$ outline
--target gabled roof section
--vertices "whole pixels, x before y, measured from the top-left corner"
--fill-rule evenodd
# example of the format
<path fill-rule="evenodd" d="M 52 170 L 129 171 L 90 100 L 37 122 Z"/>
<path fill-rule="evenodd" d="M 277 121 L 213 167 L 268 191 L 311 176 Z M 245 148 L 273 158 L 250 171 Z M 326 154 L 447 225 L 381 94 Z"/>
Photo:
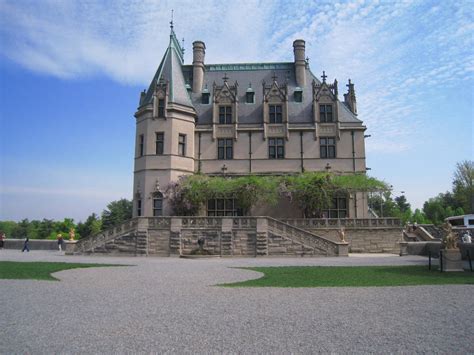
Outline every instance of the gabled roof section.
<path fill-rule="evenodd" d="M 193 107 L 190 97 L 186 89 L 186 83 L 183 74 L 182 69 L 184 54 L 183 48 L 181 47 L 173 29 L 171 29 L 169 46 L 168 46 L 152 81 L 151 82 L 144 99 L 141 105 L 146 105 L 152 102 L 154 90 L 157 84 L 162 78 L 164 82 L 169 83 L 169 102 L 180 104 L 186 106 Z"/>

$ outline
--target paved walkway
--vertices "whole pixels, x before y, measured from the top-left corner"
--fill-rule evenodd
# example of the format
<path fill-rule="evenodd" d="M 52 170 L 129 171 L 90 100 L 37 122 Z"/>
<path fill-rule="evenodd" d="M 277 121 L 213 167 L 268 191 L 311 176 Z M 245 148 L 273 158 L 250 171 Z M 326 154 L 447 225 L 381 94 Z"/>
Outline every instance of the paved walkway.
<path fill-rule="evenodd" d="M 225 288 L 212 286 L 218 283 L 260 277 L 260 273 L 233 268 L 241 266 L 286 265 L 376 265 L 427 264 L 427 258 L 412 256 L 359 255 L 346 258 L 248 258 L 194 260 L 171 258 L 77 256 L 69 257 L 56 252 L 33 251 L 28 254 L 10 250 L 0 250 L 0 260 L 31 261 L 60 261 L 129 264 L 134 266 L 61 271 L 55 274 L 61 281 L 0 280 L 0 353 L 123 353 L 127 352 L 211 353 L 360 353 L 413 352 L 458 353 L 474 352 L 474 331 L 472 315 L 474 307 L 473 285 L 355 288 Z"/>

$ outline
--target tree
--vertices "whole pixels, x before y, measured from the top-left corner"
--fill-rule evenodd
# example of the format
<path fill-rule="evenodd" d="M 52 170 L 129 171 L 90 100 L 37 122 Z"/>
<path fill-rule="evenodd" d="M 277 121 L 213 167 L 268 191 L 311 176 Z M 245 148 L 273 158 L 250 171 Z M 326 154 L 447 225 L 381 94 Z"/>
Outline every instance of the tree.
<path fill-rule="evenodd" d="M 474 161 L 470 161 L 466 160 L 456 164 L 456 169 L 454 173 L 453 188 L 453 194 L 459 205 L 453 207 L 462 207 L 465 213 L 474 213 Z"/>
<path fill-rule="evenodd" d="M 119 199 L 121 200 L 111 202 L 107 205 L 107 209 L 102 212 L 102 230 L 104 230 L 119 224 L 127 220 L 132 218 L 132 205 L 133 207 L 132 201 L 125 199 Z"/>
<path fill-rule="evenodd" d="M 13 230 L 17 228 L 17 223 L 13 221 L 0 221 L 0 232 L 4 232 L 7 237 L 8 238 L 12 237 L 13 231 Z"/>
<path fill-rule="evenodd" d="M 405 212 L 410 209 L 411 206 L 410 205 L 407 201 L 406 197 L 403 195 L 399 196 L 394 198 L 395 202 L 401 212 Z"/>
<path fill-rule="evenodd" d="M 29 223 L 29 220 L 27 219 L 23 219 L 23 220 L 17 223 L 16 228 L 13 229 L 11 237 L 13 238 L 20 239 L 25 238 L 27 235 Z"/>
<path fill-rule="evenodd" d="M 84 223 L 80 222 L 77 226 L 77 232 L 78 236 L 82 238 L 87 236 L 96 234 L 96 233 L 100 232 L 101 228 L 101 221 L 99 217 L 94 213 L 92 213 L 86 220 Z"/>

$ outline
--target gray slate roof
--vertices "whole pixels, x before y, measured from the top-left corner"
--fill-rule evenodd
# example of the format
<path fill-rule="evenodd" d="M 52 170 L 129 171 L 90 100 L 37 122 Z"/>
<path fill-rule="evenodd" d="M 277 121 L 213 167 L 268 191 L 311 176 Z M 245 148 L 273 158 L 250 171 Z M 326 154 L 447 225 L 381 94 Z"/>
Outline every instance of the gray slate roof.
<path fill-rule="evenodd" d="M 193 93 L 186 88 L 192 88 L 193 65 L 183 65 L 183 51 L 172 29 L 170 37 L 170 43 L 149 87 L 142 105 L 151 104 L 154 88 L 161 78 L 170 83 L 170 90 L 169 101 L 194 108 L 198 116 L 197 124 L 212 124 L 212 89 L 214 81 L 218 86 L 223 85 L 223 77 L 227 74 L 229 86 L 238 83 L 238 98 L 239 102 L 238 111 L 239 123 L 243 124 L 262 123 L 263 81 L 269 86 L 273 81 L 273 76 L 277 77 L 277 83 L 281 84 L 287 82 L 288 86 L 288 104 L 289 122 L 294 123 L 311 124 L 313 120 L 312 115 L 312 99 L 313 93 L 312 82 L 321 83 L 312 73 L 309 68 L 306 68 L 306 86 L 302 88 L 303 92 L 303 102 L 294 102 L 294 92 L 297 88 L 294 62 L 263 63 L 219 64 L 211 64 L 205 65 L 203 88 L 208 90 L 211 95 L 210 104 L 201 104 L 201 93 Z M 347 107 L 344 103 L 338 101 L 339 121 L 343 123 L 353 124 L 362 123 Z M 255 104 L 247 104 L 245 98 L 248 87 L 255 92 Z"/>

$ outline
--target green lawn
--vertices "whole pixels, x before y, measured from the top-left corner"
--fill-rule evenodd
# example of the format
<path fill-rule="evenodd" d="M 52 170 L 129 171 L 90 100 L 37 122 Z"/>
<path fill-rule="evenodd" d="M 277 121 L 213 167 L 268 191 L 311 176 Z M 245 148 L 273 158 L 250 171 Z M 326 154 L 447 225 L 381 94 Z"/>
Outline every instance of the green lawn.
<path fill-rule="evenodd" d="M 118 266 L 126 266 L 124 265 L 100 264 L 70 263 L 56 262 L 22 262 L 0 261 L 0 279 L 27 279 L 42 280 L 57 281 L 59 280 L 50 275 L 52 273 L 64 270 L 79 268 L 101 267 Z"/>
<path fill-rule="evenodd" d="M 262 267 L 242 268 L 264 273 L 264 276 L 258 279 L 228 284 L 223 284 L 219 286 L 238 287 L 356 287 L 389 286 L 430 285 L 455 284 L 474 284 L 474 273 L 468 272 L 459 272 L 441 273 L 438 271 L 429 271 L 427 266 L 376 266 L 354 267 L 331 267 L 309 266 L 307 267 Z"/>

